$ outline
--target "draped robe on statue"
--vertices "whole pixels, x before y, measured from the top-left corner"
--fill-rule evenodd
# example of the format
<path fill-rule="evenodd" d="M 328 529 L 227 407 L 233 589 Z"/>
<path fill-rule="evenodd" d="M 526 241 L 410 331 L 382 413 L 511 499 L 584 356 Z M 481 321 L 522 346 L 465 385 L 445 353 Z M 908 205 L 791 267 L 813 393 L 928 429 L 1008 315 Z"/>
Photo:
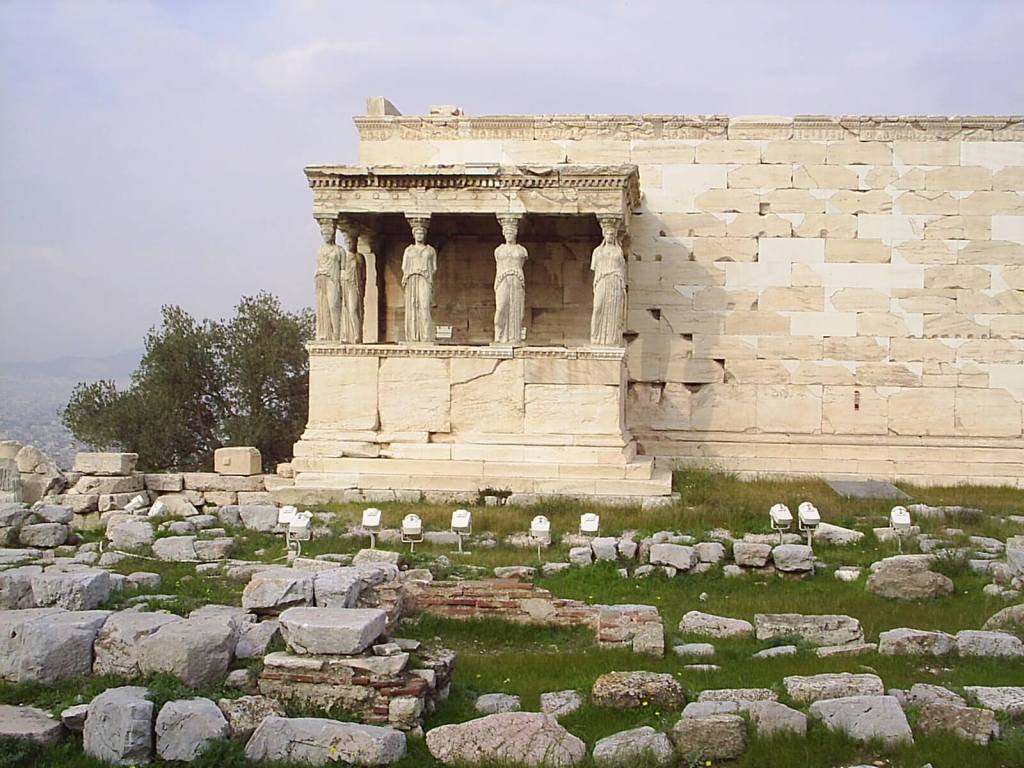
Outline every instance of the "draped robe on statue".
<path fill-rule="evenodd" d="M 405 340 L 411 342 L 432 342 L 432 322 L 431 318 L 432 284 L 436 266 L 436 250 L 431 246 L 426 244 L 420 245 L 412 244 L 405 249 L 402 262 L 405 318 Z"/>

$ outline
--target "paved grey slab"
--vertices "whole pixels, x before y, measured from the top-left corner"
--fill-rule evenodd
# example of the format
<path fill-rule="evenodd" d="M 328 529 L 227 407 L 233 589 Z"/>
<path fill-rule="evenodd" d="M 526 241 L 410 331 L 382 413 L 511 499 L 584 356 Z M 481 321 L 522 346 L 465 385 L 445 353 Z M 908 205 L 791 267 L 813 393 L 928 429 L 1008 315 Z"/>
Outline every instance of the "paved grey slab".
<path fill-rule="evenodd" d="M 838 494 L 845 497 L 855 498 L 908 500 L 913 498 L 892 484 L 887 482 L 872 480 L 859 481 L 855 480 L 826 480 L 827 484 Z"/>

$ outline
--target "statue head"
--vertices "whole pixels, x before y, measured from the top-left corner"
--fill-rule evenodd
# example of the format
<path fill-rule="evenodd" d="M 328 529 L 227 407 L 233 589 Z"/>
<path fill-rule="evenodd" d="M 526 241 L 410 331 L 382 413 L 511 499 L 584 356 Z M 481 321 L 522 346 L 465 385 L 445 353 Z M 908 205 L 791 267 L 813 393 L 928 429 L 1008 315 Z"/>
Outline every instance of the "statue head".
<path fill-rule="evenodd" d="M 516 243 L 519 223 L 518 217 L 504 216 L 499 215 L 498 219 L 501 226 L 501 229 L 506 243 L 511 245 Z"/>
<path fill-rule="evenodd" d="M 335 219 L 326 218 L 322 218 L 318 220 L 321 233 L 324 243 L 330 245 L 335 243 L 336 230 L 337 226 Z"/>
<path fill-rule="evenodd" d="M 420 245 L 424 244 L 427 233 L 427 228 L 421 224 L 414 224 L 412 227 L 412 233 L 415 244 Z"/>
<path fill-rule="evenodd" d="M 619 219 L 612 217 L 603 217 L 599 219 L 604 244 L 618 245 Z"/>

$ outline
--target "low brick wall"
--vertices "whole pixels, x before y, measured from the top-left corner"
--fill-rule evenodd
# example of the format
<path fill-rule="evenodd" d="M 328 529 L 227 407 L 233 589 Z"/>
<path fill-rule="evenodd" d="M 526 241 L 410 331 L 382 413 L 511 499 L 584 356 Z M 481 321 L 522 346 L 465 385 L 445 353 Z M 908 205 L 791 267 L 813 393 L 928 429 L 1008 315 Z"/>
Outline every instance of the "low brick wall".
<path fill-rule="evenodd" d="M 444 581 L 406 585 L 409 597 L 406 616 L 420 612 L 451 618 L 477 618 L 492 617 L 520 623 L 563 627 L 584 626 L 594 630 L 599 647 L 628 647 L 639 653 L 664 654 L 664 631 L 660 615 L 655 607 L 643 605 L 592 605 L 579 601 L 554 597 L 549 591 L 529 583 L 506 579 L 492 579 L 476 581 Z"/>

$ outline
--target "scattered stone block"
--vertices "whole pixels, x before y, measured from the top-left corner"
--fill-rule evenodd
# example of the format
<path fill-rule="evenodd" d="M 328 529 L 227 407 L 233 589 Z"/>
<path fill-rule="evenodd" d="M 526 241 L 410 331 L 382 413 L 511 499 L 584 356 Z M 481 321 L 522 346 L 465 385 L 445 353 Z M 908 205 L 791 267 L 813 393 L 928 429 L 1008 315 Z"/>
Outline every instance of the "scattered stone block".
<path fill-rule="evenodd" d="M 1024 603 L 1008 607 L 999 611 L 987 620 L 982 628 L 985 630 L 1013 630 L 1019 628 L 1024 627 Z M 0 579 L 2 579 L 2 574 L 0 574 Z"/>
<path fill-rule="evenodd" d="M 748 636 L 754 633 L 754 626 L 748 621 L 705 613 L 698 611 L 691 611 L 683 615 L 678 628 L 680 632 L 718 638 L 728 638 Z"/>
<path fill-rule="evenodd" d="M 612 672 L 601 675 L 594 683 L 591 693 L 592 702 L 595 706 L 626 709 L 646 706 L 663 707 L 669 709 L 681 709 L 687 700 L 681 684 L 670 674 L 639 671 L 629 672 Z"/>
<path fill-rule="evenodd" d="M 245 610 L 260 613 L 278 613 L 291 607 L 314 605 L 314 574 L 298 569 L 274 566 L 263 569 L 254 574 L 242 593 L 242 606 Z"/>
<path fill-rule="evenodd" d="M 250 476 L 262 474 L 262 458 L 259 450 L 254 447 L 226 447 L 216 449 L 214 453 L 214 470 L 217 474 L 235 476 Z"/>
<path fill-rule="evenodd" d="M 751 721 L 760 736 L 787 735 L 806 736 L 807 726 L 807 717 L 801 712 L 774 701 L 760 701 L 751 703 L 747 710 Z"/>
<path fill-rule="evenodd" d="M 798 650 L 796 646 L 792 645 L 782 645 L 764 649 L 753 654 L 752 658 L 772 658 L 780 656 L 788 656 L 797 654 Z"/>
<path fill-rule="evenodd" d="M 18 532 L 19 542 L 24 546 L 50 549 L 61 546 L 67 541 L 69 533 L 69 527 L 63 523 L 49 522 L 24 525 Z"/>
<path fill-rule="evenodd" d="M 715 647 L 709 643 L 687 643 L 673 646 L 672 650 L 678 656 L 684 657 L 688 656 L 707 657 L 711 657 L 715 655 Z"/>
<path fill-rule="evenodd" d="M 88 712 L 89 704 L 79 704 L 68 707 L 61 712 L 61 722 L 68 731 L 79 733 L 83 731 Z"/>
<path fill-rule="evenodd" d="M 1008 633 L 995 631 L 973 630 L 962 630 L 956 634 L 956 648 L 960 656 L 1001 657 L 1010 657 L 1015 658 L 1024 656 L 1024 641 Z"/>
<path fill-rule="evenodd" d="M 843 672 L 841 673 L 829 673 L 807 676 L 788 676 L 783 679 L 783 684 L 790 698 L 794 701 L 800 703 L 814 702 L 829 699 L 836 699 L 850 697 L 882 697 L 885 692 L 882 680 L 875 674 L 858 674 Z"/>
<path fill-rule="evenodd" d="M 51 717 L 48 712 L 29 706 L 17 706 L 0 704 L 0 739 L 11 739 L 31 741 L 46 746 L 51 746 L 59 742 L 65 732 L 62 722 Z"/>
<path fill-rule="evenodd" d="M 485 714 L 494 714 L 508 712 L 515 712 L 520 711 L 521 707 L 520 700 L 518 696 L 501 693 L 490 693 L 479 696 L 474 704 L 474 708 L 478 713 Z"/>
<path fill-rule="evenodd" d="M 921 709 L 917 725 L 922 733 L 931 733 L 941 731 L 954 733 L 960 737 L 981 745 L 987 745 L 991 739 L 999 734 L 999 725 L 992 710 L 972 708 L 945 703 L 929 703 Z"/>
<path fill-rule="evenodd" d="M 26 609 L 36 607 L 32 586 L 32 579 L 43 573 L 42 567 L 37 565 L 27 565 L 0 571 L 0 610 Z"/>
<path fill-rule="evenodd" d="M 125 520 L 107 526 L 106 537 L 113 547 L 120 549 L 136 549 L 152 545 L 155 535 L 152 524 L 143 520 Z"/>
<path fill-rule="evenodd" d="M 192 762 L 214 741 L 228 739 L 230 727 L 221 711 L 213 701 L 203 698 L 170 701 L 164 704 L 156 718 L 155 731 L 156 753 L 163 760 L 171 761 Z"/>
<path fill-rule="evenodd" d="M 153 750 L 153 703 L 147 699 L 147 688 L 135 686 L 127 686 L 106 690 L 90 702 L 83 732 L 83 749 L 85 753 L 101 761 L 120 766 L 125 766 L 150 762 Z"/>
<path fill-rule="evenodd" d="M 130 476 L 134 471 L 139 456 L 134 453 L 120 453 L 78 452 L 75 457 L 72 471 L 85 475 L 110 476 Z"/>
<path fill-rule="evenodd" d="M 160 560 L 171 562 L 191 562 L 196 560 L 195 544 L 197 540 L 196 536 L 189 535 L 185 536 L 172 536 L 156 539 L 152 545 L 153 556 Z"/>
<path fill-rule="evenodd" d="M 490 715 L 458 724 L 440 726 L 427 732 L 426 741 L 428 749 L 434 758 L 445 764 L 475 765 L 486 764 L 511 764 L 531 767 L 550 766 L 554 768 L 578 765 L 586 758 L 586 746 L 582 741 L 565 730 L 554 717 L 545 714 L 520 712 Z"/>
<path fill-rule="evenodd" d="M 1004 713 L 1012 717 L 1019 717 L 1024 715 L 1024 686 L 967 686 L 963 689 L 967 694 L 974 697 L 981 706 L 999 712 Z"/>
<path fill-rule="evenodd" d="M 773 691 L 766 688 L 725 688 L 721 689 L 708 689 L 700 692 L 697 698 L 699 702 L 723 701 L 745 703 L 756 701 L 777 701 L 778 695 Z"/>
<path fill-rule="evenodd" d="M 857 619 L 843 615 L 764 614 L 756 614 L 754 622 L 756 638 L 762 641 L 790 637 L 798 637 L 812 645 L 839 645 L 864 642 L 862 627 Z"/>
<path fill-rule="evenodd" d="M 389 765 L 403 758 L 406 752 L 406 737 L 402 732 L 391 728 L 316 718 L 288 718 L 271 716 L 262 720 L 246 745 L 245 752 L 247 760 L 254 762 L 276 761 L 320 765 L 336 763 L 370 766 Z"/>
<path fill-rule="evenodd" d="M 865 534 L 859 531 L 828 523 L 822 521 L 813 533 L 813 539 L 817 542 L 841 546 L 851 545 L 859 542 L 864 538 Z"/>
<path fill-rule="evenodd" d="M 197 688 L 223 680 L 230 665 L 238 635 L 238 628 L 229 621 L 213 618 L 191 617 L 187 620 L 167 623 L 141 640 L 139 644 L 139 667 L 143 674 L 166 672 L 173 674 L 192 688 Z"/>
<path fill-rule="evenodd" d="M 73 611 L 87 611 L 95 609 L 108 600 L 113 589 L 113 585 L 110 573 L 102 569 L 84 568 L 78 570 L 64 571 L 57 565 L 32 578 L 32 588 L 34 601 L 37 606 L 54 606 Z"/>
<path fill-rule="evenodd" d="M 536 569 L 528 566 L 499 566 L 494 569 L 494 574 L 496 578 L 503 579 L 511 579 L 528 581 L 533 580 L 536 574 Z"/>
<path fill-rule="evenodd" d="M 797 573 L 810 572 L 814 570 L 814 556 L 812 548 L 806 545 L 798 544 L 782 544 L 772 549 L 771 556 L 777 570 L 787 573 Z"/>
<path fill-rule="evenodd" d="M 908 628 L 899 628 L 880 632 L 878 650 L 881 655 L 920 655 L 941 656 L 954 652 L 956 648 L 956 642 L 953 636 L 944 632 L 919 630 Z"/>
<path fill-rule="evenodd" d="M 147 490 L 164 493 L 173 493 L 182 491 L 184 487 L 183 481 L 183 477 L 181 473 L 157 473 L 153 474 L 143 474 L 143 485 Z"/>
<path fill-rule="evenodd" d="M 563 717 L 578 711 L 582 704 L 582 700 L 578 692 L 574 690 L 567 690 L 563 691 L 541 693 L 540 698 L 541 712 L 557 718 Z"/>
<path fill-rule="evenodd" d="M 858 741 L 865 742 L 878 740 L 888 746 L 914 743 L 910 726 L 903 711 L 895 697 L 883 695 L 854 695 L 815 701 L 810 706 L 811 715 L 822 720 L 828 729 L 841 732 Z"/>
<path fill-rule="evenodd" d="M 637 763 L 645 765 L 670 765 L 674 757 L 674 751 L 671 741 L 666 734 L 660 733 L 649 725 L 620 732 L 598 740 L 594 746 L 593 753 L 593 763 L 601 768 L 616 768 Z"/>
<path fill-rule="evenodd" d="M 310 608 L 297 607 L 288 609 L 280 615 L 281 633 L 289 648 L 297 654 L 336 654 L 347 655 L 360 653 L 369 647 L 384 633 L 386 624 L 386 612 L 377 609 Z"/>
<path fill-rule="evenodd" d="M 572 565 L 584 567 L 592 564 L 593 560 L 593 554 L 590 546 L 582 546 L 578 547 L 572 547 L 569 551 L 569 560 Z"/>
<path fill-rule="evenodd" d="M 247 695 L 235 699 L 223 698 L 218 700 L 217 705 L 227 722 L 232 740 L 246 742 L 264 719 L 268 717 L 285 717 L 285 711 L 282 705 L 276 700 L 269 697 L 256 695 Z"/>
<path fill-rule="evenodd" d="M 694 547 L 685 545 L 669 543 L 656 543 L 651 546 L 649 558 L 651 564 L 668 566 L 683 572 L 691 570 L 699 561 L 697 553 Z"/>
<path fill-rule="evenodd" d="M 367 564 L 377 564 L 382 563 L 392 565 L 396 567 L 401 563 L 401 553 L 396 551 L 373 549 L 362 549 L 353 557 L 352 564 L 356 566 Z"/>
<path fill-rule="evenodd" d="M 271 619 L 246 624 L 242 627 L 235 650 L 235 657 L 241 659 L 259 658 L 264 655 L 269 644 L 279 632 L 279 622 Z"/>
<path fill-rule="evenodd" d="M 672 729 L 671 738 L 679 752 L 686 755 L 695 755 L 707 760 L 731 760 L 740 757 L 746 749 L 746 724 L 743 718 L 736 714 L 718 714 L 701 717 L 682 717 Z"/>
<path fill-rule="evenodd" d="M 738 541 L 733 543 L 733 558 L 737 566 L 760 568 L 766 566 L 772 551 L 772 545 L 765 543 L 758 543 L 743 541 Z"/>
<path fill-rule="evenodd" d="M 614 537 L 595 537 L 590 544 L 593 551 L 595 559 L 599 561 L 608 561 L 615 562 L 618 558 L 618 539 Z"/>
<path fill-rule="evenodd" d="M 93 673 L 97 675 L 116 675 L 130 678 L 140 675 L 139 659 L 140 642 L 166 624 L 182 621 L 180 617 L 173 614 L 157 612 L 120 611 L 109 616 L 98 633 L 94 646 Z"/>
<path fill-rule="evenodd" d="M 866 589 L 874 594 L 891 599 L 909 600 L 914 599 L 930 599 L 954 593 L 954 584 L 947 576 L 929 570 L 909 569 L 902 567 L 883 567 L 869 577 L 866 584 Z"/>

